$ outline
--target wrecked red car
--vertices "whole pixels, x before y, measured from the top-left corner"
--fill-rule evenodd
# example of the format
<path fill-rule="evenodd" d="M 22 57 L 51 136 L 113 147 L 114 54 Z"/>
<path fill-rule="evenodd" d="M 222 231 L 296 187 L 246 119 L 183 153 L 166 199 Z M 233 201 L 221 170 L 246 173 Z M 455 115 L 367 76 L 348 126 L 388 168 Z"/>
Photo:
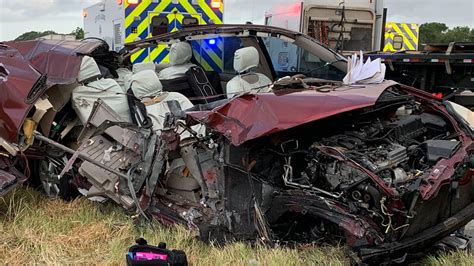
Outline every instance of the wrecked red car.
<path fill-rule="evenodd" d="M 0 175 L 2 192 L 27 177 L 38 180 L 48 194 L 67 197 L 77 192 L 96 201 L 111 200 L 148 218 L 152 217 L 166 224 L 182 223 L 197 230 L 204 241 L 260 240 L 270 244 L 301 243 L 345 243 L 360 262 L 377 263 L 395 260 L 402 263 L 408 253 L 422 251 L 454 233 L 474 218 L 474 158 L 471 151 L 474 125 L 474 115 L 470 110 L 449 101 L 439 101 L 426 92 L 390 81 L 348 87 L 340 81 L 346 75 L 347 63 L 345 59 L 305 35 L 273 27 L 250 25 L 209 25 L 189 28 L 129 44 L 121 53 L 109 52 L 106 44 L 100 41 L 66 42 L 41 41 L 4 43 L 0 48 L 0 146 Z M 169 64 L 156 65 L 152 63 L 131 64 L 133 54 L 157 45 L 169 47 Z M 220 59 L 210 61 L 209 54 Z"/>

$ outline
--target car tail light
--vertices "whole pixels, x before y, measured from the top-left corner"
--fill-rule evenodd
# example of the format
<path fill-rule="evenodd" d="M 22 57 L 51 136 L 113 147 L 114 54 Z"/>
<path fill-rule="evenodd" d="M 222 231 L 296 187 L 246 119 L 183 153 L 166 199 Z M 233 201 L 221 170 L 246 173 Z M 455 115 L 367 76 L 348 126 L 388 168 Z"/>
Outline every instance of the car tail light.
<path fill-rule="evenodd" d="M 127 3 L 130 5 L 135 5 L 139 4 L 140 0 L 127 0 Z"/>

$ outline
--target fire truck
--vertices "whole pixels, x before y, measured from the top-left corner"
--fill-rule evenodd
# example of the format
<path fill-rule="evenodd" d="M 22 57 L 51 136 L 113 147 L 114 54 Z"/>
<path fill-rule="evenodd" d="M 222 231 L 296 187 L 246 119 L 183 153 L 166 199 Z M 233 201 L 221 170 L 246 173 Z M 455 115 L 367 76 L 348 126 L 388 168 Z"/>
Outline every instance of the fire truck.
<path fill-rule="evenodd" d="M 223 24 L 224 0 L 104 0 L 83 10 L 85 38 L 91 37 L 103 39 L 107 42 L 112 50 L 117 51 L 121 50 L 124 44 L 169 32 L 173 32 L 186 27 L 191 27 L 196 25 L 217 24 Z M 134 54 L 131 59 L 133 63 L 152 61 L 157 63 L 168 62 L 168 52 L 166 45 L 159 45 L 152 48 L 143 49 Z M 213 46 L 203 48 L 203 54 L 207 52 L 209 60 L 213 60 L 215 54 L 219 54 L 219 45 L 211 45 Z M 220 61 L 208 64 L 216 68 L 220 68 Z"/>

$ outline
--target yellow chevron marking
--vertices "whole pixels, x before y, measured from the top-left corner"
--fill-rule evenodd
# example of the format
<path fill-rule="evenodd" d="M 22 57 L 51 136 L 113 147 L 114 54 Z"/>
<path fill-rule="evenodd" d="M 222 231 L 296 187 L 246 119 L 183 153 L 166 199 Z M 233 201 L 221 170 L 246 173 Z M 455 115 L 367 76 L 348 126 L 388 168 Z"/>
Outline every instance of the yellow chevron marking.
<path fill-rule="evenodd" d="M 149 24 L 152 17 L 146 17 L 148 18 L 140 22 L 139 26 L 137 28 L 137 34 L 131 34 L 127 36 L 125 41 L 126 43 L 135 41 L 135 38 L 143 33 L 144 30 L 148 31 Z M 166 7 L 166 6 L 170 4 L 172 0 L 163 0 L 150 12 L 157 13 L 163 11 Z M 127 20 L 131 20 L 130 24 L 127 25 L 130 25 L 133 21 L 135 16 L 132 16 L 134 11 L 125 19 Z M 148 34 L 147 37 L 149 37 Z"/>
<path fill-rule="evenodd" d="M 204 70 L 208 71 L 212 71 L 213 69 L 206 60 L 205 60 L 200 56 L 199 52 L 195 52 L 197 53 L 194 53 L 194 55 L 196 59 L 204 69 Z"/>
<path fill-rule="evenodd" d="M 151 0 L 142 0 L 140 4 L 134 8 L 134 9 L 125 19 L 125 28 L 128 28 L 134 21 L 135 17 L 140 16 L 151 3 Z M 141 21 L 137 28 L 137 33 L 127 35 L 125 41 L 126 43 L 135 41 L 136 37 L 140 35 L 145 31 L 148 31 L 150 22 L 152 17 L 147 14 L 147 19 Z M 206 22 L 202 20 L 202 14 L 197 12 L 195 8 L 190 3 L 188 0 L 180 0 L 180 4 L 190 15 L 199 19 L 200 24 L 204 22 L 206 24 Z M 205 14 L 217 24 L 222 24 L 222 21 L 209 6 L 202 0 L 198 3 Z M 150 48 L 150 54 L 146 57 L 144 61 L 153 61 L 168 47 L 165 45 L 159 45 L 155 49 Z M 207 49 L 203 49 L 218 66 L 223 66 L 222 58 L 219 58 L 215 52 L 206 45 Z M 162 0 L 153 10 L 148 12 L 158 13 L 166 8 L 173 0 Z M 175 7 L 172 12 L 176 11 L 176 15 L 171 13 L 166 16 L 170 22 L 176 18 L 181 24 L 184 18 L 184 17 Z M 208 63 L 199 56 L 196 56 L 206 70 L 211 70 L 212 68 Z M 142 49 L 131 56 L 131 60 L 133 61 L 140 57 L 145 50 L 146 49 Z M 162 62 L 166 62 L 170 59 L 168 54 Z M 130 5 L 125 1 L 124 9 Z M 173 32 L 178 30 L 175 26 L 172 31 Z M 223 12 L 223 6 L 219 10 Z"/>
<path fill-rule="evenodd" d="M 208 45 L 206 41 L 201 41 L 201 45 L 203 52 L 206 52 L 216 64 L 216 65 L 220 67 L 223 66 L 222 58 L 219 57 Z"/>
<path fill-rule="evenodd" d="M 172 13 L 170 13 L 166 16 L 168 20 L 168 22 L 172 22 L 170 21 L 174 20 L 175 16 L 175 14 L 173 14 L 173 11 L 177 9 L 174 9 L 170 12 Z"/>
<path fill-rule="evenodd" d="M 402 24 L 402 26 L 408 34 L 415 44 L 418 44 L 418 40 L 417 36 L 414 35 L 412 31 L 413 30 L 408 27 L 408 24 Z"/>
<path fill-rule="evenodd" d="M 403 37 L 403 43 L 411 50 L 415 50 L 415 49 L 408 39 L 407 39 L 405 35 L 398 26 L 394 22 L 392 25 L 394 30 L 401 36 Z"/>
<path fill-rule="evenodd" d="M 131 55 L 131 62 L 134 62 L 145 50 L 146 49 L 142 49 L 137 52 Z"/>
<path fill-rule="evenodd" d="M 125 28 L 127 28 L 134 22 L 134 18 L 138 16 L 151 4 L 151 0 L 143 0 L 142 2 L 137 5 L 125 20 Z M 127 2 L 128 1 L 124 1 L 126 2 L 125 8 L 129 6 Z"/>
<path fill-rule="evenodd" d="M 171 22 L 175 23 L 175 19 L 181 22 L 182 22 L 182 18 L 185 17 L 181 14 L 179 12 L 175 7 L 171 12 L 171 13 L 167 15 L 167 18 L 169 22 Z M 173 29 L 169 32 L 174 32 L 178 30 L 180 30 L 175 26 L 177 25 L 173 25 Z M 181 21 L 180 19 L 181 17 Z"/>
<path fill-rule="evenodd" d="M 150 61 L 155 61 L 160 54 L 167 48 L 167 45 L 163 44 L 160 44 L 151 51 L 149 55 Z M 166 60 L 162 60 L 161 62 L 156 62 L 158 63 L 162 63 Z"/>
<path fill-rule="evenodd" d="M 198 14 L 198 13 L 195 8 L 191 5 L 189 0 L 180 0 L 180 3 L 183 8 L 190 14 Z"/>
<path fill-rule="evenodd" d="M 391 43 L 387 43 L 384 48 L 384 52 L 395 52 L 395 50 L 392 45 Z"/>
<path fill-rule="evenodd" d="M 219 18 L 211 8 L 203 1 L 200 4 L 200 6 L 204 13 L 206 13 L 207 16 L 214 21 L 215 24 L 222 24 L 222 20 L 219 19 Z"/>
<path fill-rule="evenodd" d="M 198 13 L 194 7 L 190 4 L 190 1 L 186 0 L 181 0 L 180 3 L 183 8 L 193 17 L 197 18 L 199 20 L 199 24 L 203 23 L 202 22 L 202 14 Z"/>

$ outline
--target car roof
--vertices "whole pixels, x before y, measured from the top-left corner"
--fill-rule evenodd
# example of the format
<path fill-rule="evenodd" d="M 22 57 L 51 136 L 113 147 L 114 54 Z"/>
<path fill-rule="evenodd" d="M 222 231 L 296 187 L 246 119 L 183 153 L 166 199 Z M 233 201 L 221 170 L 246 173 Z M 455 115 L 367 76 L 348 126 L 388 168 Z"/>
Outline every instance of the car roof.
<path fill-rule="evenodd" d="M 45 40 L 39 39 L 41 40 L 21 41 L 14 41 L 6 42 L 5 45 L 17 49 L 22 56 L 27 61 L 37 70 L 42 74 L 48 76 L 48 87 L 57 84 L 70 84 L 74 83 L 77 77 L 82 59 L 82 55 L 88 55 L 103 45 L 105 44 L 100 41 L 71 41 Z"/>
<path fill-rule="evenodd" d="M 213 24 L 209 25 L 203 25 L 186 27 L 176 32 L 167 33 L 141 40 L 125 44 L 125 47 L 129 50 L 147 44 L 156 44 L 174 39 L 184 39 L 189 36 L 215 34 L 238 34 L 244 32 L 248 32 L 252 35 L 256 35 L 258 33 L 268 33 L 277 36 L 283 36 L 294 39 L 298 36 L 304 36 L 303 34 L 293 31 L 281 28 L 263 25 L 245 24 Z"/>

